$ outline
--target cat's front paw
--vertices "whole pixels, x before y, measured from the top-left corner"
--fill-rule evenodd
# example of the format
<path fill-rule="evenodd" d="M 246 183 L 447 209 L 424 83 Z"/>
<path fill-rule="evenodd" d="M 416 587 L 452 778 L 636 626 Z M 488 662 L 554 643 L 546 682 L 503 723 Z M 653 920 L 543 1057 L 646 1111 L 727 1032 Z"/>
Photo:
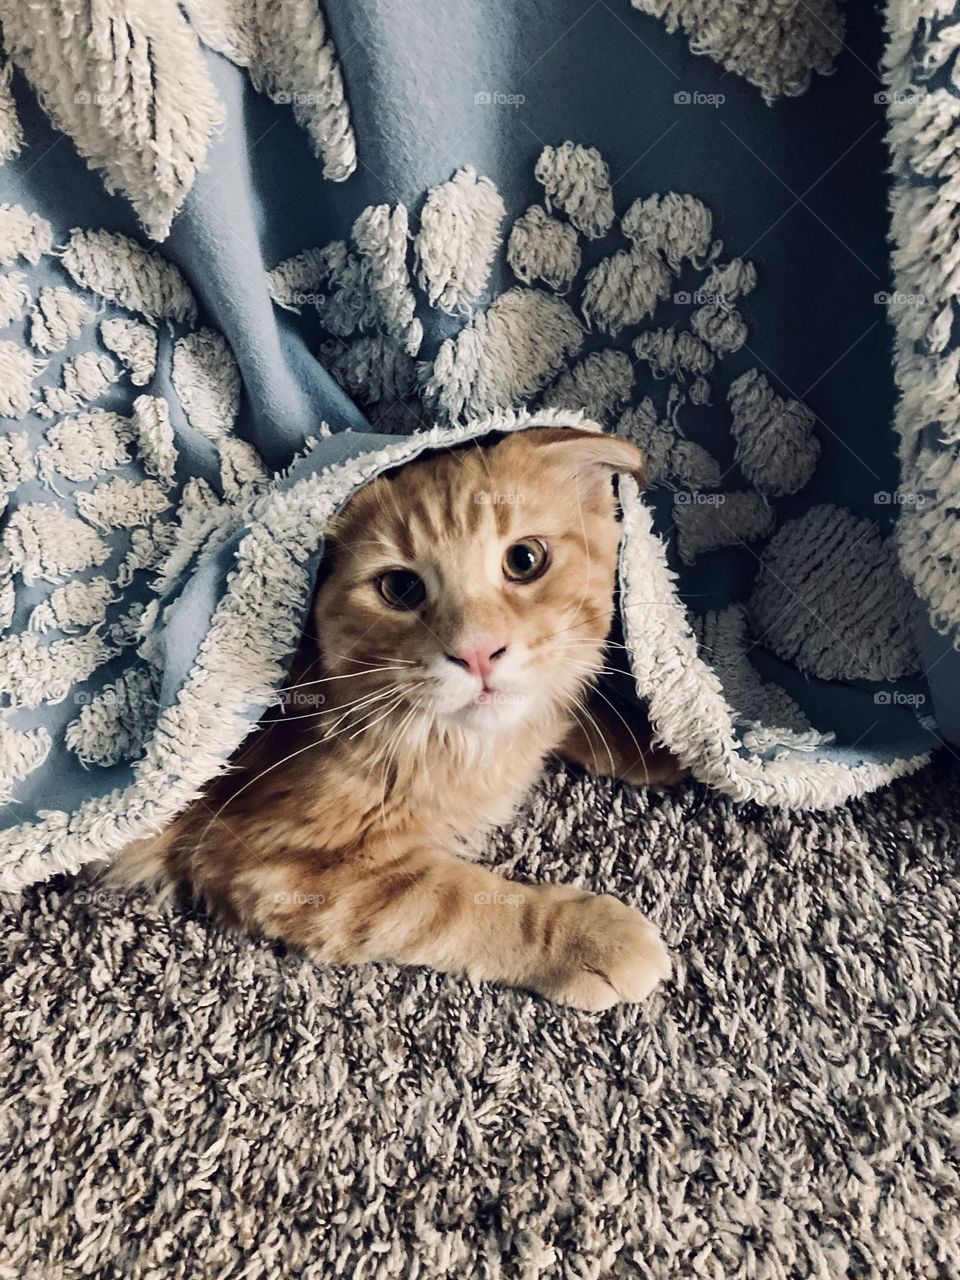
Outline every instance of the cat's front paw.
<path fill-rule="evenodd" d="M 641 913 L 612 897 L 590 895 L 564 905 L 563 928 L 559 930 L 560 952 L 554 969 L 537 984 L 539 990 L 552 999 L 584 1010 L 601 1011 L 621 1002 L 637 1002 L 646 998 L 671 972 L 671 960 L 655 928 Z"/>

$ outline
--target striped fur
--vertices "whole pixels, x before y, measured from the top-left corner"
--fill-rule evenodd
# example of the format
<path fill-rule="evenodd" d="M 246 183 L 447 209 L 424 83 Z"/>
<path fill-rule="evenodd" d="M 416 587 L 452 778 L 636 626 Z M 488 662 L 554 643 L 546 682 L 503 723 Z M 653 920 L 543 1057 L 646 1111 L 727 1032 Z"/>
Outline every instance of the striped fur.
<path fill-rule="evenodd" d="M 128 882 L 155 880 L 192 889 L 229 923 L 292 943 L 330 964 L 390 960 L 532 988 L 554 999 L 592 1010 L 643 997 L 669 972 L 669 959 L 652 926 L 631 907 L 572 888 L 513 883 L 464 857 L 489 828 L 506 820 L 540 773 L 546 755 L 558 751 L 594 770 L 650 780 L 673 780 L 675 764 L 662 754 L 649 756 L 613 699 L 583 707 L 601 669 L 613 615 L 619 529 L 611 476 L 618 470 L 640 475 L 641 458 L 632 443 L 573 429 L 539 429 L 485 444 L 433 454 L 378 478 L 355 495 L 335 526 L 312 617 L 282 702 L 199 801 L 162 836 L 125 850 L 114 873 Z M 489 706 L 471 692 L 470 677 L 448 657 L 478 636 L 505 649 L 490 678 Z M 533 582 L 510 582 L 502 567 L 507 547 L 533 536 L 548 550 L 547 570 Z M 426 600 L 414 611 L 391 608 L 378 589 L 379 576 L 396 567 L 415 571 L 425 584 Z"/>

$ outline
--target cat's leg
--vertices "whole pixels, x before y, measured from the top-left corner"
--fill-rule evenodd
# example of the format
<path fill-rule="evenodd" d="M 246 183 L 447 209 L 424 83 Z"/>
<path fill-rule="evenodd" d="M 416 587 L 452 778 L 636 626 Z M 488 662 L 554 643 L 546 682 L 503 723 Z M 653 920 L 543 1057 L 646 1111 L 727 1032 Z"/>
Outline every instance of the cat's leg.
<path fill-rule="evenodd" d="M 592 692 L 586 708 L 578 709 L 575 722 L 556 753 L 563 759 L 579 766 L 594 775 L 617 777 L 638 786 L 665 787 L 679 782 L 687 775 L 675 757 L 664 748 L 652 744 L 652 728 L 642 710 L 609 687 Z"/>
<path fill-rule="evenodd" d="M 328 963 L 359 963 L 384 960 L 409 965 L 418 965 L 535 990 L 551 999 L 586 1010 L 602 1010 L 622 1001 L 642 1001 L 670 972 L 670 959 L 655 929 L 641 913 L 608 896 L 598 896 L 564 886 L 537 886 L 506 880 L 488 869 L 440 851 L 417 849 L 403 855 L 363 861 L 363 865 L 341 865 L 336 873 L 283 867 L 271 877 L 272 891 L 257 912 L 259 926 L 269 935 L 282 937 Z"/>

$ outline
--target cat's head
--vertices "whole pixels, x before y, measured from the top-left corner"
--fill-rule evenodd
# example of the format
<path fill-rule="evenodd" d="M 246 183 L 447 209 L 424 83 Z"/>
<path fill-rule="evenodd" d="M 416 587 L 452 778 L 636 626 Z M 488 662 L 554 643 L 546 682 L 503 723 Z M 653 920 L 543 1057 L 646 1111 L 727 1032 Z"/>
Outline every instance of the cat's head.
<path fill-rule="evenodd" d="M 433 453 L 376 478 L 357 493 L 338 518 L 332 532 L 327 572 L 316 598 L 314 620 L 325 673 L 328 709 L 346 709 L 342 725 L 352 729 L 407 716 L 411 725 L 428 723 L 446 734 L 490 737 L 555 713 L 561 706 L 575 702 L 598 668 L 612 619 L 620 528 L 612 482 L 614 472 L 642 473 L 642 455 L 627 440 L 572 428 L 542 428 L 511 434 L 496 441 Z"/>

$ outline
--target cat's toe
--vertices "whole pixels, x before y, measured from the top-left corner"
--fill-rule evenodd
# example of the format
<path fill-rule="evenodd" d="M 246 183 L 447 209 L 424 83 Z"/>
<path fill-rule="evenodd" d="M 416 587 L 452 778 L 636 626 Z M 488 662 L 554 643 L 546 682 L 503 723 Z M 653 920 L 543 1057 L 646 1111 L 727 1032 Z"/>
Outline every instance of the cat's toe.
<path fill-rule="evenodd" d="M 671 972 L 670 957 L 655 928 L 642 914 L 611 897 L 605 895 L 583 899 L 577 905 L 565 943 L 562 960 L 546 993 L 558 1001 L 584 1010 L 601 1011 L 621 1002 L 643 1001 Z"/>

